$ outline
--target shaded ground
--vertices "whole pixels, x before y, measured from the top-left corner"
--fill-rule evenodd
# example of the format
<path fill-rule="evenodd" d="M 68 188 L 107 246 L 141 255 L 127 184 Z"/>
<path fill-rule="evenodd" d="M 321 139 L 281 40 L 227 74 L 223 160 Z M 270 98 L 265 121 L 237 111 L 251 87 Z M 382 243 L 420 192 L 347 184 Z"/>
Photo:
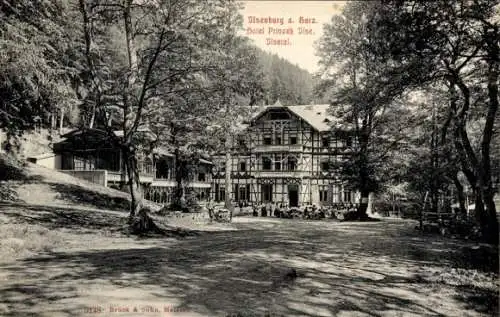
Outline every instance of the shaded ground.
<path fill-rule="evenodd" d="M 138 239 L 125 236 L 119 232 L 121 223 L 113 212 L 90 212 L 85 216 L 77 216 L 75 211 L 66 217 L 63 210 L 2 205 L 2 221 L 22 223 L 31 221 L 59 233 L 60 243 L 50 251 L 14 261 L 7 261 L 0 265 L 0 316 L 93 316 L 92 311 L 102 310 L 99 316 L 246 316 L 376 316 L 475 316 L 494 315 L 498 310 L 498 276 L 495 272 L 498 267 L 498 252 L 475 245 L 436 237 L 423 237 L 413 231 L 414 223 L 396 220 L 362 223 L 348 223 L 252 218 L 235 218 L 235 223 L 226 226 L 225 231 L 219 229 L 184 238 Z M 112 313 L 113 308 L 139 309 L 137 313 Z M 292 280 L 285 277 L 290 267 L 297 269 L 298 277 Z M 163 312 L 174 307 L 176 312 Z M 155 308 L 161 312 L 148 312 Z"/>
<path fill-rule="evenodd" d="M 385 220 L 378 222 L 348 223 L 243 217 L 237 217 L 232 224 L 206 224 L 206 218 L 189 217 L 161 219 L 161 223 L 190 229 L 167 237 L 142 239 L 127 235 L 126 225 L 128 194 L 88 183 L 64 174 L 30 164 L 18 167 L 0 161 L 0 182 L 0 194 L 7 193 L 5 201 L 16 195 L 17 202 L 0 202 L 0 316 L 300 316 L 496 316 L 498 311 L 498 251 L 485 246 L 431 236 L 421 236 L 414 229 L 415 223 L 397 220 Z M 297 271 L 298 278 L 288 278 L 291 267 Z M 114 312 L 120 309 L 138 309 L 136 313 Z"/>

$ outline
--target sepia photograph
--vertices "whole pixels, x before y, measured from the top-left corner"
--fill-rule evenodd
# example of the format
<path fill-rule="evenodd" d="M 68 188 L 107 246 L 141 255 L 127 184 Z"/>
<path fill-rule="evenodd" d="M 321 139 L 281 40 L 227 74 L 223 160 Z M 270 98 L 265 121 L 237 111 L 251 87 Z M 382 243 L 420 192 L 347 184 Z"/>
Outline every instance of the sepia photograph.
<path fill-rule="evenodd" d="M 500 0 L 374 0 L 370 1 L 188 0 L 0 0 L 0 317 L 136 317 L 300 317 L 499 316 L 500 120 Z"/>

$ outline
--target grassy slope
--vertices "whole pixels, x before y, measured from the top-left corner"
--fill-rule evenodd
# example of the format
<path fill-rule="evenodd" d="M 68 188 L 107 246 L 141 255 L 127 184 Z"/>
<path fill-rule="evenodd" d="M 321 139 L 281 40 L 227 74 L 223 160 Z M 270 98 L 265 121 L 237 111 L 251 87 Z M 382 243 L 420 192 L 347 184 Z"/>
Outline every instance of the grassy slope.
<path fill-rule="evenodd" d="M 0 261 L 8 261 L 38 253 L 49 251 L 69 241 L 74 237 L 68 236 L 68 230 L 62 234 L 59 229 L 69 229 L 77 232 L 83 230 L 91 231 L 98 235 L 109 235 L 109 233 L 124 230 L 130 199 L 127 193 L 90 183 L 63 173 L 32 164 L 19 161 L 0 154 Z M 151 202 L 146 202 L 145 205 L 156 211 L 160 206 Z"/>
<path fill-rule="evenodd" d="M 64 173 L 46 168 L 30 163 L 24 163 L 9 159 L 4 156 L 0 156 L 0 180 L 6 181 L 7 185 L 16 193 L 19 200 L 27 204 L 36 205 L 62 205 L 70 207 L 74 206 L 121 211 L 127 211 L 129 207 L 129 203 L 130 199 L 129 194 L 116 190 L 88 182 L 71 176 Z M 147 206 L 153 209 L 159 208 L 159 206 L 150 202 L 146 202 Z"/>

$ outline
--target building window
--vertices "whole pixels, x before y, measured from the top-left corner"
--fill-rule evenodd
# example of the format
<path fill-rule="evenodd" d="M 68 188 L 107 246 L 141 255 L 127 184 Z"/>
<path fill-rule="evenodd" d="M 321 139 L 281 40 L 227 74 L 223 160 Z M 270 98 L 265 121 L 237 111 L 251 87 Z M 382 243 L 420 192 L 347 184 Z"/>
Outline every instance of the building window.
<path fill-rule="evenodd" d="M 239 199 L 237 199 L 241 201 L 248 200 L 249 198 L 249 196 L 246 189 L 246 185 L 244 188 L 244 186 L 240 186 L 239 189 Z"/>
<path fill-rule="evenodd" d="M 272 138 L 267 136 L 265 138 L 264 136 L 263 143 L 265 145 L 271 145 L 272 143 Z"/>
<path fill-rule="evenodd" d="M 322 137 L 322 142 L 321 140 L 322 144 L 322 147 L 329 147 L 329 138 L 327 137 Z"/>
<path fill-rule="evenodd" d="M 232 191 L 233 195 L 232 196 L 234 197 L 234 201 L 238 201 L 240 199 L 239 195 L 238 186 L 239 185 L 235 184 L 233 186 L 233 193 Z"/>
<path fill-rule="evenodd" d="M 219 186 L 219 191 L 218 195 L 219 193 L 218 201 L 225 201 L 225 188 L 221 186 L 220 188 Z"/>
<path fill-rule="evenodd" d="M 243 172 L 247 171 L 246 170 L 246 162 L 240 162 L 239 166 L 239 170 Z"/>
<path fill-rule="evenodd" d="M 349 191 L 344 191 L 344 197 L 343 201 L 346 202 L 351 202 L 351 192 Z"/>
<path fill-rule="evenodd" d="M 328 190 L 326 189 L 320 189 L 319 192 L 319 198 L 320 202 L 328 202 Z"/>
<path fill-rule="evenodd" d="M 275 145 L 281 145 L 281 139 L 282 141 L 281 137 L 276 137 L 275 140 Z"/>
<path fill-rule="evenodd" d="M 341 199 L 339 190 L 339 186 L 334 184 L 333 186 L 332 184 L 332 199 L 333 203 L 339 203 Z"/>
<path fill-rule="evenodd" d="M 226 171 L 226 162 L 224 161 L 220 161 L 219 164 L 219 171 L 223 173 Z"/>
<path fill-rule="evenodd" d="M 296 158 L 289 158 L 288 161 L 288 170 L 292 171 L 297 169 L 297 162 Z"/>
<path fill-rule="evenodd" d="M 84 159 L 78 157 L 74 157 L 74 169 L 77 170 L 84 170 L 85 168 L 85 163 Z"/>
<path fill-rule="evenodd" d="M 74 169 L 77 170 L 94 170 L 94 165 L 91 159 L 82 157 L 74 157 Z"/>
<path fill-rule="evenodd" d="M 262 202 L 272 202 L 272 196 L 273 188 L 272 184 L 262 184 L 261 190 L 262 194 Z"/>
<path fill-rule="evenodd" d="M 276 161 L 275 164 L 275 170 L 279 171 L 280 169 L 281 171 L 281 161 Z"/>
<path fill-rule="evenodd" d="M 329 170 L 330 164 L 328 161 L 324 161 L 322 162 L 321 163 L 321 171 L 325 172 Z"/>
<path fill-rule="evenodd" d="M 297 137 L 293 136 L 294 137 L 290 137 L 289 141 L 291 142 L 288 142 L 292 145 L 298 144 L 297 143 Z"/>
<path fill-rule="evenodd" d="M 206 176 L 205 173 L 198 173 L 198 181 L 203 182 L 207 181 L 206 180 Z"/>
<path fill-rule="evenodd" d="M 263 157 L 262 160 L 262 169 L 265 170 L 271 170 L 271 163 L 272 165 L 271 159 L 267 157 Z"/>
<path fill-rule="evenodd" d="M 283 112 L 271 112 L 270 115 L 270 119 L 273 120 L 285 120 L 290 118 L 288 114 L 289 113 Z"/>
<path fill-rule="evenodd" d="M 168 179 L 169 177 L 169 167 L 167 163 L 163 160 L 158 160 L 156 163 L 156 167 L 155 178 L 160 179 Z"/>
<path fill-rule="evenodd" d="M 238 137 L 238 146 L 241 148 L 245 148 L 246 146 L 246 144 L 245 139 L 244 139 L 240 137 L 239 139 Z"/>

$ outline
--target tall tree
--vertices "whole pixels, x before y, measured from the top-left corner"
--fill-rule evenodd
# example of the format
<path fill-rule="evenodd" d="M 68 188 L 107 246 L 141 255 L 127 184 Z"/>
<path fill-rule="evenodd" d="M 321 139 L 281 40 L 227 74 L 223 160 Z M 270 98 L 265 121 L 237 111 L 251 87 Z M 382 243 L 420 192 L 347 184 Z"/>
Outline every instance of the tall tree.
<path fill-rule="evenodd" d="M 210 57 L 218 38 L 227 31 L 223 21 L 236 11 L 235 2 L 229 0 L 209 1 L 147 1 L 117 0 L 99 1 L 79 0 L 86 45 L 87 68 L 92 77 L 92 102 L 100 119 L 99 125 L 106 129 L 109 138 L 121 150 L 127 169 L 128 180 L 132 201 L 130 217 L 133 218 L 141 204 L 139 173 L 137 164 L 138 140 L 147 124 L 154 124 L 154 120 L 148 118 L 148 114 L 159 115 L 155 110 L 161 105 L 174 108 L 176 104 L 160 102 L 176 94 L 181 95 L 199 88 L 190 86 L 192 77 L 210 70 L 212 66 Z M 121 136 L 116 136 L 114 127 L 119 127 L 123 131 Z M 95 28 L 97 23 L 102 28 Z M 174 110 L 167 113 L 175 114 Z"/>
<path fill-rule="evenodd" d="M 218 95 L 216 93 L 214 102 L 222 104 L 223 106 L 213 119 L 210 128 L 210 137 L 213 139 L 207 143 L 210 144 L 212 151 L 225 153 L 225 207 L 230 210 L 232 216 L 233 206 L 231 199 L 232 152 L 236 151 L 238 143 L 238 134 L 241 133 L 241 122 L 247 118 L 251 112 L 254 105 L 263 100 L 264 87 L 262 82 L 263 74 L 261 66 L 258 59 L 256 47 L 252 46 L 246 38 L 236 36 L 226 37 L 226 40 L 221 47 L 225 53 L 226 58 L 222 60 L 220 71 L 214 79 L 218 83 Z"/>
<path fill-rule="evenodd" d="M 499 5 L 497 1 L 458 1 L 453 3 L 404 1 L 380 4 L 369 18 L 369 33 L 367 37 L 371 40 L 371 50 L 379 56 L 383 56 L 393 69 L 404 68 L 411 60 L 419 59 L 427 62 L 415 68 L 414 78 L 425 84 L 445 85 L 448 89 L 449 102 L 448 115 L 443 126 L 444 133 L 451 131 L 456 152 L 461 162 L 461 168 L 476 196 L 476 214 L 483 230 L 483 237 L 490 242 L 498 243 L 498 225 L 493 197 L 490 150 L 495 117 L 498 110 L 498 75 L 499 41 L 498 20 L 493 20 Z M 468 133 L 468 124 L 479 117 L 485 119 L 480 140 L 480 150 L 476 151 Z M 402 81 L 401 85 L 408 84 Z"/>
<path fill-rule="evenodd" d="M 368 205 L 369 192 L 377 191 L 385 175 L 383 171 L 392 153 L 400 144 L 407 126 L 405 120 L 409 115 L 408 109 L 402 106 L 402 97 L 406 87 L 399 85 L 392 80 L 396 76 L 401 80 L 411 81 L 411 67 L 393 72 L 389 69 L 370 51 L 366 49 L 367 17 L 376 4 L 371 2 L 348 2 L 341 15 L 334 16 L 329 24 L 324 27 L 324 33 L 319 42 L 318 51 L 321 68 L 319 75 L 322 79 L 316 90 L 330 98 L 332 114 L 340 120 L 335 123 L 335 128 L 349 130 L 354 139 L 351 157 L 337 166 L 348 183 L 360 192 L 361 196 L 358 212 L 358 218 L 365 218 Z"/>
<path fill-rule="evenodd" d="M 77 97 L 74 83 L 79 82 L 80 72 L 77 53 L 82 43 L 75 35 L 74 31 L 70 26 L 74 16 L 70 0 L 38 1 L 11 1 L 7 0 L 0 2 L 0 83 L 0 128 L 8 129 L 10 137 L 34 127 L 38 117 L 43 125 L 50 128 L 55 126 L 54 118 L 62 111 L 67 108 L 72 108 L 76 105 Z"/>

